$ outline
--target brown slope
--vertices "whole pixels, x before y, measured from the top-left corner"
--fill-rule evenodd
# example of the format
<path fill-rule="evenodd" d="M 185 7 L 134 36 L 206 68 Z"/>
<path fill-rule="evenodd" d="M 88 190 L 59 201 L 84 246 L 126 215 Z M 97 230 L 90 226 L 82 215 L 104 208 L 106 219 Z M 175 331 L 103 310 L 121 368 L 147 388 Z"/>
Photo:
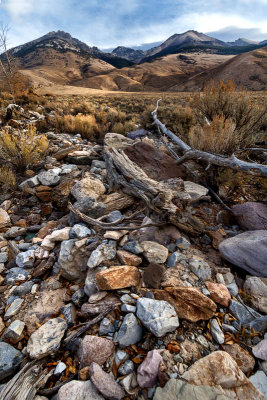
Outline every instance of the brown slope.
<path fill-rule="evenodd" d="M 52 48 L 40 48 L 18 59 L 20 71 L 29 78 L 34 86 L 57 84 L 69 84 L 73 81 L 87 78 L 99 74 L 105 74 L 115 69 L 114 67 L 102 60 L 92 57 L 86 56 L 86 57 L 75 52 L 70 51 L 60 52 Z"/>
<path fill-rule="evenodd" d="M 191 91 L 203 88 L 206 82 L 213 79 L 216 83 L 220 80 L 226 81 L 233 80 L 238 87 L 256 91 L 267 90 L 267 46 L 250 52 L 238 55 L 228 60 L 224 63 L 204 72 L 193 75 L 185 82 L 179 83 L 170 88 L 171 91 Z"/>
<path fill-rule="evenodd" d="M 73 81 L 73 85 L 105 90 L 140 91 L 166 91 L 178 83 L 184 83 L 191 76 L 213 68 L 232 58 L 232 55 L 226 55 L 208 54 L 197 52 L 199 53 L 181 54 L 176 54 L 170 55 L 157 59 L 152 62 L 133 66 L 113 71 L 104 75 L 100 75 L 81 80 Z"/>

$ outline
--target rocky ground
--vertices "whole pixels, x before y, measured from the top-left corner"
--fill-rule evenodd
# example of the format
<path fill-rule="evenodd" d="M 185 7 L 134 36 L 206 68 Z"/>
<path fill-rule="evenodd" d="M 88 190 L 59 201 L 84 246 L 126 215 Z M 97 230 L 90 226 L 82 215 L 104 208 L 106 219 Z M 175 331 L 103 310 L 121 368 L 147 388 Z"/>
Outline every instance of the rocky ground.
<path fill-rule="evenodd" d="M 186 234 L 173 225 L 155 226 L 132 230 L 132 222 L 128 224 L 129 229 L 112 229 L 118 219 L 137 213 L 136 221 L 145 224 L 152 222 L 142 209 L 145 204 L 135 198 L 110 190 L 104 158 L 105 147 L 81 139 L 79 135 L 74 136 L 47 132 L 51 150 L 44 163 L 35 170 L 26 170 L 27 179 L 20 183 L 18 191 L 12 194 L 1 191 L 0 199 L 0 399 L 24 399 L 29 393 L 27 381 L 32 391 L 27 399 L 81 400 L 120 399 L 189 400 L 264 399 L 267 394 L 267 338 L 264 334 L 267 327 L 267 261 L 267 205 L 262 203 L 250 202 L 234 206 L 232 215 L 210 199 L 206 189 L 184 177 L 183 189 L 191 201 L 187 211 L 192 215 L 192 223 Z M 152 149 L 152 139 L 138 139 L 138 133 L 127 139 L 115 134 L 106 134 L 106 145 L 119 146 L 126 139 L 131 160 L 142 165 L 147 174 L 163 181 L 177 175 L 175 163 L 158 144 Z M 110 225 L 105 229 L 85 222 L 67 208 L 70 201 L 79 212 Z"/>

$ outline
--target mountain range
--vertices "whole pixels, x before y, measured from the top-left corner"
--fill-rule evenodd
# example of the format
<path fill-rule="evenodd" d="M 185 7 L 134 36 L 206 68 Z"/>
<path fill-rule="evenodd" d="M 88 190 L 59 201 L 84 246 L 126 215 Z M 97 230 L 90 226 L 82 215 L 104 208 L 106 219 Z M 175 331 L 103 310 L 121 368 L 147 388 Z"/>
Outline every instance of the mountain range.
<path fill-rule="evenodd" d="M 252 90 L 267 90 L 266 66 L 267 54 L 267 40 L 259 43 L 244 39 L 238 39 L 233 42 L 224 42 L 196 31 L 191 30 L 181 34 L 175 34 L 159 45 L 146 50 L 136 49 L 119 46 L 111 52 L 105 52 L 95 47 L 91 47 L 63 31 L 51 32 L 37 39 L 10 50 L 11 55 L 17 60 L 18 68 L 29 80 L 34 86 L 43 87 L 51 87 L 55 85 L 70 85 L 105 90 L 142 91 L 177 91 L 201 89 L 208 79 L 234 79 L 236 84 Z"/>

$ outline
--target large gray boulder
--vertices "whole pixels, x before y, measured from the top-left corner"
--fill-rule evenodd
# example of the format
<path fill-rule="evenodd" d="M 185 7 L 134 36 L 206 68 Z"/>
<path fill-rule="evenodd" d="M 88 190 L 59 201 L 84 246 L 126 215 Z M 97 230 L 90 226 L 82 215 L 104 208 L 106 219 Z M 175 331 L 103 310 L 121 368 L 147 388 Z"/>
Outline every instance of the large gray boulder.
<path fill-rule="evenodd" d="M 267 230 L 267 204 L 262 203 L 258 202 L 248 202 L 238 205 L 232 206 L 233 213 L 237 220 L 241 228 L 245 230 Z"/>
<path fill-rule="evenodd" d="M 263 277 L 267 277 L 267 230 L 257 230 L 255 231 L 248 231 L 227 239 L 220 243 L 219 250 L 223 258 L 224 258 L 231 263 L 249 272 L 251 275 Z"/>

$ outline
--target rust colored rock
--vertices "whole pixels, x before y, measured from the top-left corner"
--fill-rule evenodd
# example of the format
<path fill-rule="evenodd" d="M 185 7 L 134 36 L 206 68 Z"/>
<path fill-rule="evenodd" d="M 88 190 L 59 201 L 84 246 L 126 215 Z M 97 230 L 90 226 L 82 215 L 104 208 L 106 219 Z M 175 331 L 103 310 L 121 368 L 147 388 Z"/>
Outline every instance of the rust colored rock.
<path fill-rule="evenodd" d="M 120 262 L 125 265 L 132 266 L 139 266 L 142 262 L 142 258 L 134 254 L 124 250 L 118 250 L 117 252 L 117 256 Z"/>
<path fill-rule="evenodd" d="M 164 151 L 160 150 L 159 149 L 144 141 L 128 146 L 125 150 L 125 154 L 129 157 L 131 161 L 135 162 L 138 166 L 142 168 L 147 175 L 151 178 L 158 181 L 165 180 L 172 178 L 180 177 L 184 179 L 186 178 L 185 168 L 176 164 L 174 159 L 168 154 Z"/>
<path fill-rule="evenodd" d="M 213 317 L 216 311 L 217 306 L 213 301 L 206 296 L 201 293 L 198 289 L 191 287 L 166 287 L 165 290 L 157 290 L 154 294 L 156 299 L 160 300 L 164 300 L 170 303 L 175 309 L 179 318 L 185 319 L 192 322 L 196 322 L 200 320 L 207 320 Z"/>
<path fill-rule="evenodd" d="M 206 286 L 210 293 L 210 297 L 213 301 L 226 307 L 228 307 L 230 303 L 231 299 L 231 296 L 226 286 L 225 285 L 211 282 L 206 281 L 208 282 L 205 282 Z"/>
<path fill-rule="evenodd" d="M 223 350 L 227 352 L 236 362 L 241 371 L 245 373 L 245 374 L 249 373 L 253 371 L 255 365 L 255 361 L 253 357 L 251 356 L 249 352 L 244 349 L 236 343 L 235 343 L 231 345 L 223 344 L 222 346 Z"/>
<path fill-rule="evenodd" d="M 109 357 L 113 354 L 115 348 L 113 342 L 107 339 L 96 336 L 86 335 L 82 341 L 79 350 L 79 354 L 78 354 L 80 362 L 80 367 L 83 368 L 89 366 L 93 362 L 95 362 L 101 366 L 106 362 Z"/>
<path fill-rule="evenodd" d="M 106 270 L 98 272 L 96 276 L 97 286 L 102 290 L 108 290 L 119 289 L 128 287 L 133 286 L 137 286 L 139 282 L 139 272 L 137 268 L 132 266 L 125 265 L 123 266 L 118 266 L 112 267 Z"/>
<path fill-rule="evenodd" d="M 38 238 L 43 239 L 48 235 L 50 234 L 53 229 L 57 226 L 57 222 L 55 221 L 48 221 L 46 225 L 42 228 L 40 230 L 37 235 Z"/>

